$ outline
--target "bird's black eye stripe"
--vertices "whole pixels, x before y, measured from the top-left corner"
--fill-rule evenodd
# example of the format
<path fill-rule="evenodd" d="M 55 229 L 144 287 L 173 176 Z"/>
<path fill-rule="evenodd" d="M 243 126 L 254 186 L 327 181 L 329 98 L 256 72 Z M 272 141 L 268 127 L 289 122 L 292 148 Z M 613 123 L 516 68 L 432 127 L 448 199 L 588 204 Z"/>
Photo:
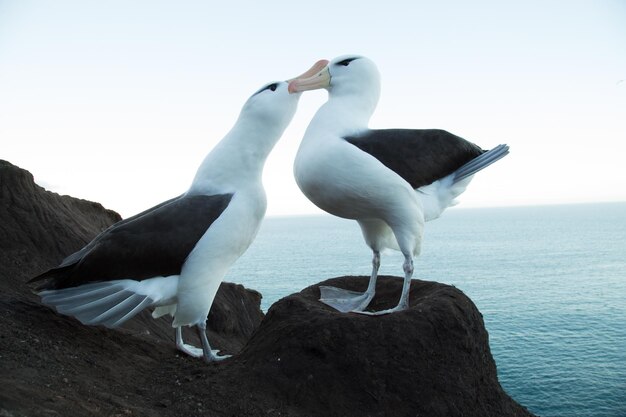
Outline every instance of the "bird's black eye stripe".
<path fill-rule="evenodd" d="M 277 88 L 279 84 L 277 83 L 273 83 L 263 87 L 254 94 L 253 95 L 259 94 L 260 93 L 266 90 L 276 91 Z"/>
<path fill-rule="evenodd" d="M 352 58 L 348 58 L 341 61 L 336 64 L 336 65 L 347 66 L 353 61 L 357 59 L 358 58 L 354 57 Z"/>

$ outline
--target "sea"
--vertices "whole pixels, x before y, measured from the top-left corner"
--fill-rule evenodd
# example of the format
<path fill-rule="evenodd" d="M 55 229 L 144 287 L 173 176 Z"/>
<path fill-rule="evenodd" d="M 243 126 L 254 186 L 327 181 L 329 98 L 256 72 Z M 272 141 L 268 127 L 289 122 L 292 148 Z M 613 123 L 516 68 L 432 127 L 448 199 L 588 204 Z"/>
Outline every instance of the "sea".
<path fill-rule="evenodd" d="M 415 278 L 454 285 L 471 298 L 483 315 L 501 385 L 510 396 L 535 414 L 545 417 L 626 417 L 626 203 L 591 204 L 497 208 L 450 208 L 440 218 L 426 224 L 421 254 L 415 261 Z M 265 311 L 277 300 L 327 278 L 348 275 L 369 275 L 371 271 L 371 252 L 364 242 L 356 222 L 325 215 L 297 217 L 267 217 L 254 243 L 230 270 L 225 280 L 242 284 L 263 293 L 262 307 Z M 382 253 L 380 274 L 401 276 L 403 256 L 397 252 Z"/>

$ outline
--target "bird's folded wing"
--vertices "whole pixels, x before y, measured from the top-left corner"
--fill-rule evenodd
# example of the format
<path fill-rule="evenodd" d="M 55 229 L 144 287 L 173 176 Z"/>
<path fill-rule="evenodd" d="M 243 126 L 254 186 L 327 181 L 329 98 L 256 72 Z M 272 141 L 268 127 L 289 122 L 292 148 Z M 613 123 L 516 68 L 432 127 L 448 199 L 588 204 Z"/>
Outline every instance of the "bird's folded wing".
<path fill-rule="evenodd" d="M 84 248 L 69 257 L 59 266 L 33 279 L 33 281 L 48 279 L 39 289 L 51 289 L 66 288 L 93 282 L 123 279 L 141 280 L 158 276 L 178 275 L 185 260 L 198 241 L 210 226 L 224 211 L 232 198 L 232 194 L 182 196 L 110 227 Z"/>
<path fill-rule="evenodd" d="M 344 139 L 361 150 L 370 154 L 409 183 L 415 189 L 427 185 L 452 173 L 458 168 L 485 152 L 480 147 L 464 139 L 443 130 L 435 129 L 384 129 L 382 130 L 368 130 L 357 135 L 346 137 Z"/>

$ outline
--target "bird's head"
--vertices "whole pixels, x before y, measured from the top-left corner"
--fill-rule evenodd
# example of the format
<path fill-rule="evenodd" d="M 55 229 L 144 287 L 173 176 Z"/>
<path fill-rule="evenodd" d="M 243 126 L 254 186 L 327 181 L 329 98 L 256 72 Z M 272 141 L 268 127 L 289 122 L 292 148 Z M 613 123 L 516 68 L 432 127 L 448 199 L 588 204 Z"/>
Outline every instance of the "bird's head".
<path fill-rule="evenodd" d="M 250 97 L 245 103 L 240 114 L 240 118 L 258 123 L 270 125 L 280 130 L 284 130 L 292 119 L 296 111 L 299 98 L 299 95 L 288 94 L 288 82 L 284 81 L 276 81 L 265 84 Z"/>
<path fill-rule="evenodd" d="M 364 56 L 354 55 L 343 55 L 332 60 L 320 71 L 308 77 L 298 77 L 292 80 L 289 85 L 289 92 L 296 93 L 323 88 L 328 90 L 333 94 L 350 91 L 379 90 L 380 80 L 380 75 L 374 62 Z"/>
<path fill-rule="evenodd" d="M 247 100 L 242 109 L 240 117 L 248 118 L 272 125 L 281 130 L 285 129 L 295 114 L 300 94 L 294 94 L 289 92 L 288 87 L 290 82 L 295 79 L 302 78 L 307 78 L 318 72 L 329 63 L 325 60 L 321 60 L 314 64 L 309 70 L 297 77 L 284 81 L 278 81 L 267 83 L 258 90 Z"/>
<path fill-rule="evenodd" d="M 289 82 L 289 92 L 294 94 L 309 90 L 324 89 L 328 90 L 331 98 L 338 97 L 356 97 L 359 101 L 369 103 L 375 109 L 380 93 L 380 75 L 374 62 L 366 57 L 358 55 L 343 55 L 332 60 L 320 71 L 308 77 L 299 77 Z"/>

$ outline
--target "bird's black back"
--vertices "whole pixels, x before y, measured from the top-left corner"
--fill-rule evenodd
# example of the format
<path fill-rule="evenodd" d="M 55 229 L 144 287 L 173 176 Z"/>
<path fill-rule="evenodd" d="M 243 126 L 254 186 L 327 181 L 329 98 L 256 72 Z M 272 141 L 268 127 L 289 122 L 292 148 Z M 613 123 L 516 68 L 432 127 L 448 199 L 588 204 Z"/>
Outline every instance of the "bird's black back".
<path fill-rule="evenodd" d="M 343 138 L 348 142 L 373 156 L 408 182 L 415 189 L 427 185 L 452 173 L 461 166 L 485 152 L 478 146 L 464 139 L 443 130 L 435 129 L 386 129 L 382 130 L 369 130 L 360 134 Z"/>

